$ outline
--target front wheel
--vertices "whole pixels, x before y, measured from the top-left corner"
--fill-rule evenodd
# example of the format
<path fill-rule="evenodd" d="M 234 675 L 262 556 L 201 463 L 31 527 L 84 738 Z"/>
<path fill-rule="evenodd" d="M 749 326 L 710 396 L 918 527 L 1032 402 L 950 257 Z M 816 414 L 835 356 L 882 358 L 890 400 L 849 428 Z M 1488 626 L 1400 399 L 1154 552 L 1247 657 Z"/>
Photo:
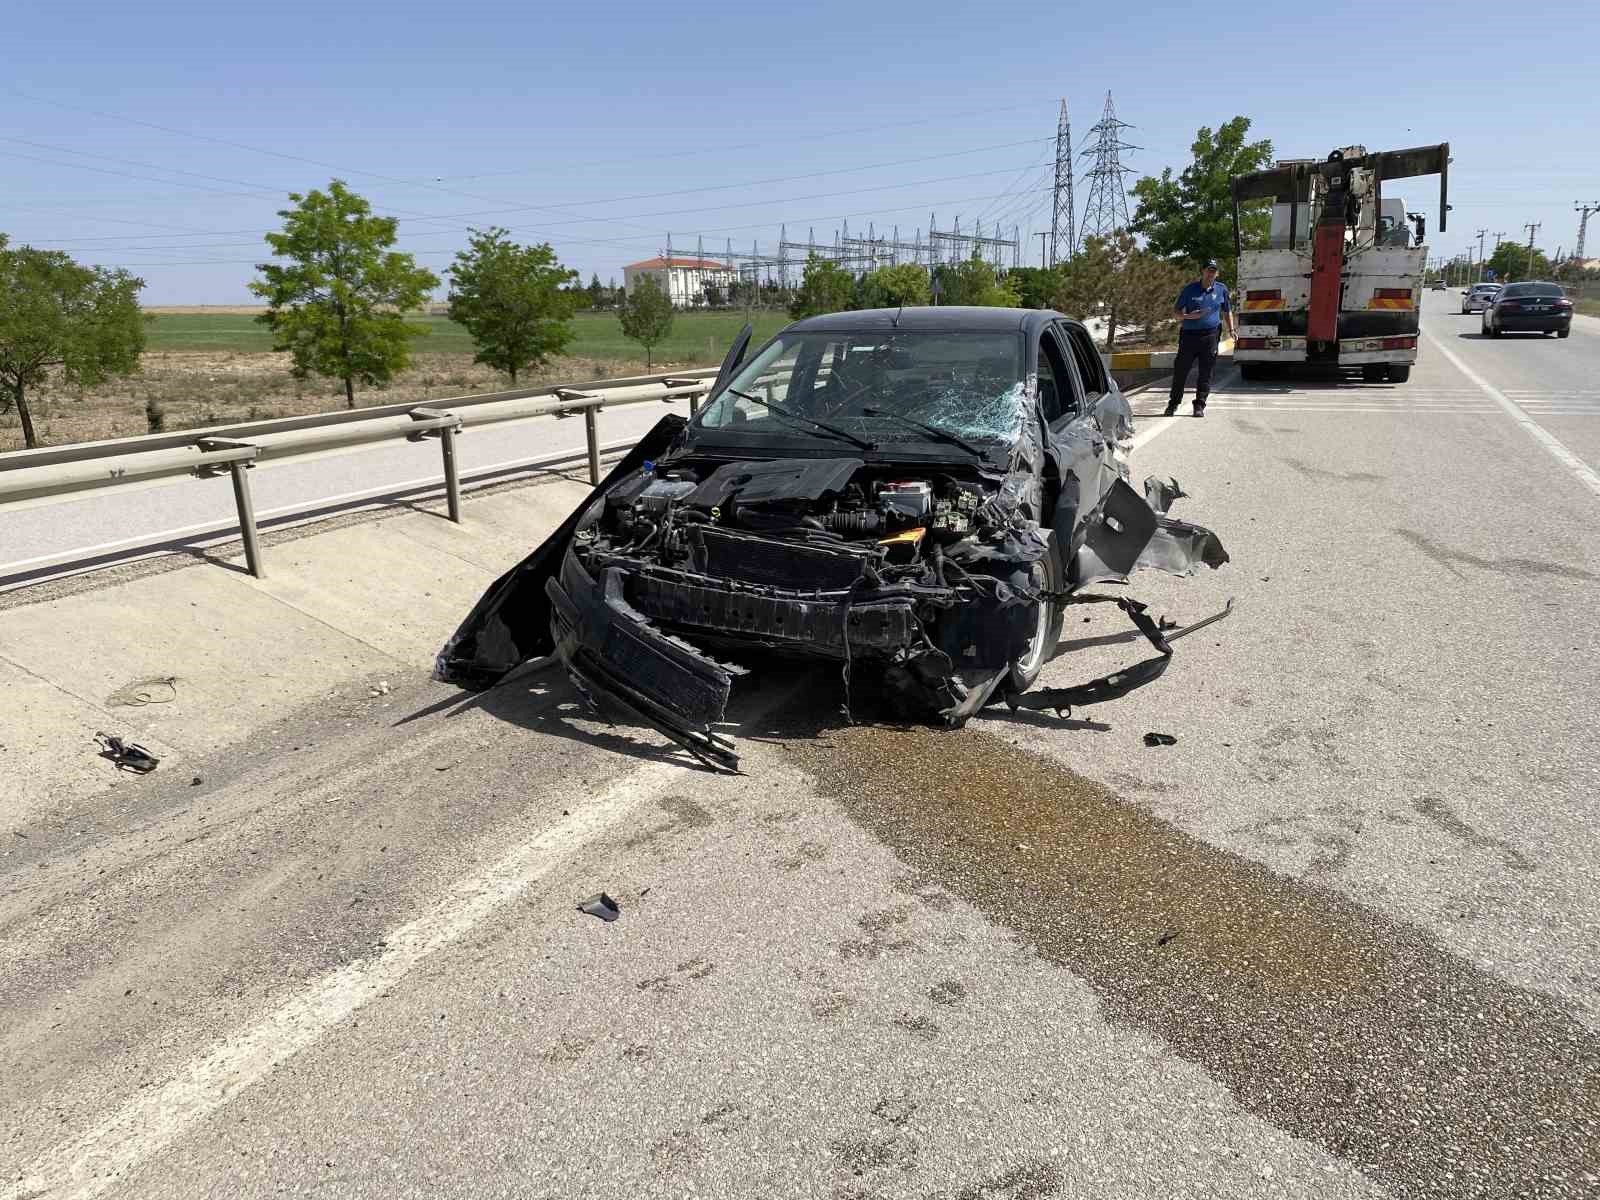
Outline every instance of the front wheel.
<path fill-rule="evenodd" d="M 1492 338 L 1499 338 L 1502 332 L 1497 325 L 1490 323 L 1487 328 L 1488 335 Z"/>
<path fill-rule="evenodd" d="M 1565 339 L 1570 336 L 1570 328 L 1557 331 L 1558 338 Z"/>
<path fill-rule="evenodd" d="M 1386 369 L 1388 381 L 1394 383 L 1403 383 L 1408 381 L 1411 371 L 1411 364 L 1389 365 Z"/>
<path fill-rule="evenodd" d="M 1025 653 L 1009 665 L 1006 690 L 1017 695 L 1024 692 L 1036 682 L 1044 664 L 1050 659 L 1060 639 L 1064 622 L 1064 605 L 1059 599 L 1051 598 L 1039 603 L 1036 621 Z M 1052 546 L 1045 559 L 1035 565 L 1031 582 L 1042 590 L 1056 593 L 1065 589 L 1064 573 L 1052 538 Z"/>

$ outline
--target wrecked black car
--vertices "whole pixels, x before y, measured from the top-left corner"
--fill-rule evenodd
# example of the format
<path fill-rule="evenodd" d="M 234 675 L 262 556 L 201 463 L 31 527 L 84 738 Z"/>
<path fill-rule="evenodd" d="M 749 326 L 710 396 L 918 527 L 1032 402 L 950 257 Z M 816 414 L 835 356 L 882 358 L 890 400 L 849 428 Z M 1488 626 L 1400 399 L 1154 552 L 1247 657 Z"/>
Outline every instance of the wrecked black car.
<path fill-rule="evenodd" d="M 435 678 L 483 689 L 526 660 L 555 654 L 589 702 L 633 713 L 712 766 L 735 769 L 734 747 L 717 731 L 734 679 L 753 652 L 805 656 L 840 664 L 846 707 L 853 689 L 870 689 L 904 715 L 959 726 L 989 702 L 1060 711 L 1124 694 L 1162 673 L 1178 635 L 1132 599 L 1083 590 L 1148 566 L 1181 575 L 1228 561 L 1214 534 L 1166 515 L 1180 491 L 1174 481 L 1148 480 L 1142 495 L 1131 486 L 1119 441 L 1132 435 L 1132 412 L 1082 326 L 1050 311 L 930 307 L 829 314 L 794 322 L 747 359 L 747 326 L 695 418 L 665 417 L 546 542 L 492 586 L 438 656 Z M 1130 669 L 1074 687 L 1030 690 L 1058 643 L 1066 606 L 1090 600 L 1117 603 L 1159 652 Z"/>

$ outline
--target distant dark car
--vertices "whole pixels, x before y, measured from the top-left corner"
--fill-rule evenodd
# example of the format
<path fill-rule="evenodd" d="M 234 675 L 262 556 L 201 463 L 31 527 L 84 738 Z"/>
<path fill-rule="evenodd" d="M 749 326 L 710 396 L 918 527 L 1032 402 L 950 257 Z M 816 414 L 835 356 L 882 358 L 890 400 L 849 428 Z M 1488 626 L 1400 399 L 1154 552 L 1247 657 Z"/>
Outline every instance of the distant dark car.
<path fill-rule="evenodd" d="M 1559 285 L 1546 282 L 1526 282 L 1507 285 L 1483 312 L 1482 331 L 1486 336 L 1497 337 L 1508 331 L 1554 333 L 1561 338 L 1569 337 L 1574 305 Z"/>
<path fill-rule="evenodd" d="M 1165 629 L 1131 596 L 1084 591 L 1147 566 L 1182 576 L 1228 560 L 1213 533 L 1167 516 L 1177 483 L 1151 478 L 1141 492 L 1130 485 L 1122 441 L 1132 433 L 1132 412 L 1082 324 L 1044 310 L 921 306 L 823 315 L 793 323 L 745 360 L 750 328 L 735 342 L 698 416 L 666 416 L 548 540 L 491 587 L 437 657 L 436 679 L 487 688 L 524 660 L 554 655 L 590 702 L 648 722 L 707 765 L 732 770 L 738 758 L 717 729 L 741 662 L 773 654 L 835 663 L 848 707 L 852 689 L 906 715 L 959 726 L 992 700 L 1057 711 L 1122 695 L 1162 673 L 1180 630 Z M 1089 684 L 1030 690 L 1057 646 L 1068 605 L 1112 600 L 1161 653 Z"/>

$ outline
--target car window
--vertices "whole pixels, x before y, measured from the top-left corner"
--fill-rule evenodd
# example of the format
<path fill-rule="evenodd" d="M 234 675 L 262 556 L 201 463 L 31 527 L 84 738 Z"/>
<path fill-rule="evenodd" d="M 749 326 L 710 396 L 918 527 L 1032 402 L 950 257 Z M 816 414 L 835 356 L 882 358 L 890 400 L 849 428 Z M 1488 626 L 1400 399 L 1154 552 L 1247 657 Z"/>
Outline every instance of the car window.
<path fill-rule="evenodd" d="M 1086 404 L 1092 406 L 1097 399 L 1109 389 L 1103 363 L 1086 330 L 1078 326 L 1064 325 L 1059 328 L 1072 352 L 1083 386 Z"/>
<path fill-rule="evenodd" d="M 1064 372 L 1059 353 L 1047 333 L 1040 339 L 1037 384 L 1040 407 L 1046 423 L 1053 423 L 1064 414 L 1061 398 L 1064 385 Z"/>
<path fill-rule="evenodd" d="M 1061 339 L 1059 329 L 1053 326 L 1046 329 L 1041 339 L 1040 352 L 1041 372 L 1048 361 L 1055 390 L 1054 406 L 1044 409 L 1047 423 L 1078 415 L 1083 411 L 1082 396 L 1083 388 L 1074 363 Z"/>
<path fill-rule="evenodd" d="M 1523 283 L 1509 285 L 1504 290 L 1502 294 L 1504 298 L 1533 297 L 1559 298 L 1566 295 L 1560 286 L 1549 283 Z"/>

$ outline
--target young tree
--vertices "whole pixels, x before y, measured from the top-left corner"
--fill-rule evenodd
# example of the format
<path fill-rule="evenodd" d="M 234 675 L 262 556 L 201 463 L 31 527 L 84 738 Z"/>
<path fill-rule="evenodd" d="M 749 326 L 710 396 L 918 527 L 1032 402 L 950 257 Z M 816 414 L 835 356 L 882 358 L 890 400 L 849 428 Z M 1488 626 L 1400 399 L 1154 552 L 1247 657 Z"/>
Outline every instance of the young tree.
<path fill-rule="evenodd" d="M 647 371 L 653 366 L 652 347 L 666 337 L 670 331 L 674 314 L 671 301 L 649 274 L 641 274 L 635 281 L 631 295 L 624 295 L 619 306 L 619 318 L 623 335 L 642 344 L 647 354 Z"/>
<path fill-rule="evenodd" d="M 370 204 L 335 178 L 326 192 L 290 193 L 293 208 L 278 211 L 285 222 L 282 232 L 265 235 L 274 255 L 290 261 L 258 265 L 263 278 L 250 284 L 250 290 L 268 302 L 269 311 L 257 319 L 272 329 L 274 349 L 290 351 L 298 379 L 314 373 L 343 381 L 348 407 L 354 407 L 355 382 L 373 386 L 386 383 L 409 363 L 412 338 L 426 331 L 407 324 L 402 314 L 420 307 L 440 281 L 432 272 L 416 267 L 412 254 L 387 250 L 395 242 L 396 219 L 372 216 Z"/>
<path fill-rule="evenodd" d="M 1064 263 L 1052 268 L 1017 267 L 1008 272 L 1007 279 L 1015 282 L 1021 307 L 1039 309 L 1050 307 L 1063 281 Z"/>
<path fill-rule="evenodd" d="M 548 243 L 524 247 L 509 240 L 507 229 L 493 228 L 486 231 L 470 230 L 468 249 L 458 252 L 450 271 L 449 317 L 466 327 L 476 346 L 475 361 L 507 373 L 514 387 L 520 371 L 538 366 L 562 352 L 574 336 L 569 319 L 589 294 L 581 288 L 564 286 L 579 279 L 577 272 L 562 266 Z"/>
<path fill-rule="evenodd" d="M 1117 330 L 1130 324 L 1141 327 L 1151 339 L 1173 319 L 1173 306 L 1186 278 L 1184 270 L 1140 249 L 1131 235 L 1123 231 L 1110 238 L 1087 238 L 1081 250 L 1062 269 L 1063 282 L 1054 300 L 1054 307 L 1078 320 L 1098 316 L 1107 322 L 1106 351 L 1113 350 Z"/>
<path fill-rule="evenodd" d="M 137 297 L 145 282 L 125 271 L 85 267 L 61 252 L 24 247 L 9 250 L 7 237 L 0 233 L 0 389 L 0 413 L 14 406 L 21 422 L 26 447 L 38 445 L 27 392 L 45 381 L 51 369 L 59 366 L 70 383 L 87 386 L 137 371 L 144 344 L 144 322 Z"/>
<path fill-rule="evenodd" d="M 606 297 L 605 290 L 599 281 L 597 273 L 592 273 L 590 282 L 587 289 L 587 303 L 590 308 L 597 310 L 603 307 Z"/>
<path fill-rule="evenodd" d="M 1273 144 L 1268 139 L 1246 142 L 1250 119 L 1237 115 L 1214 132 L 1208 127 L 1199 128 L 1191 147 L 1192 161 L 1176 178 L 1168 167 L 1159 176 L 1140 179 L 1133 188 L 1138 204 L 1131 223 L 1132 231 L 1145 237 L 1150 252 L 1169 261 L 1203 262 L 1214 257 L 1219 263 L 1223 279 L 1231 287 L 1236 283 L 1230 178 L 1271 166 Z M 1241 239 L 1246 248 L 1266 246 L 1270 223 L 1270 204 L 1241 208 Z"/>
<path fill-rule="evenodd" d="M 808 256 L 801 283 L 789 305 L 790 316 L 796 320 L 810 316 L 847 310 L 852 307 L 855 287 L 854 280 L 849 271 L 834 262 L 823 259 L 813 253 Z"/>
<path fill-rule="evenodd" d="M 1021 300 L 1016 283 L 1009 278 L 1001 280 L 994 267 L 982 258 L 975 248 L 971 257 L 963 262 L 943 265 L 936 269 L 936 289 L 941 305 L 972 305 L 998 307 L 1020 307 Z"/>
<path fill-rule="evenodd" d="M 860 287 L 861 305 L 865 308 L 884 308 L 902 305 L 917 306 L 928 305 L 930 297 L 930 282 L 927 270 L 919 264 L 901 264 L 893 266 L 881 267 L 863 276 Z"/>
<path fill-rule="evenodd" d="M 1553 271 L 1551 262 L 1543 252 L 1534 248 L 1531 265 L 1527 242 L 1514 243 L 1504 240 L 1489 256 L 1485 264 L 1486 268 L 1495 270 L 1495 282 L 1518 281 L 1551 280 Z M 1477 264 L 1473 263 L 1469 273 L 1475 282 L 1479 275 Z"/>

